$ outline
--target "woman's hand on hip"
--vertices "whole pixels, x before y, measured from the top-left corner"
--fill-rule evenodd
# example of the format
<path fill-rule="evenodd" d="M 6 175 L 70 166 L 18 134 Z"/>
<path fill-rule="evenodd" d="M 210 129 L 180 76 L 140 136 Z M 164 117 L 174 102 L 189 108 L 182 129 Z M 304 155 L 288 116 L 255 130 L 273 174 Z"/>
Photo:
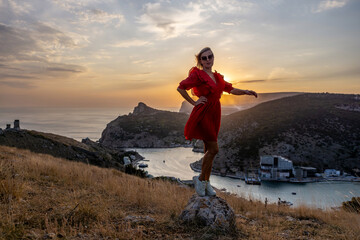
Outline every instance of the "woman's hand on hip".
<path fill-rule="evenodd" d="M 200 104 L 205 104 L 207 102 L 207 98 L 204 96 L 200 96 L 200 98 L 195 102 L 195 106 L 199 105 Z"/>

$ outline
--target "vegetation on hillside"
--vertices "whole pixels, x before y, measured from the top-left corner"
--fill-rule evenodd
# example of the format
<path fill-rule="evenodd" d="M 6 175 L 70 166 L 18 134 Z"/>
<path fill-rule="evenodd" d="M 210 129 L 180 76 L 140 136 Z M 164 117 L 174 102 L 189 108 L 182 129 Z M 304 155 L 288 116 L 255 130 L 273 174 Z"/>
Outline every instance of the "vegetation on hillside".
<path fill-rule="evenodd" d="M 90 140 L 91 139 L 84 139 L 83 142 L 79 142 L 73 139 L 66 137 L 54 134 L 28 130 L 12 130 L 5 130 L 0 136 L 0 145 L 28 149 L 34 152 L 41 153 L 45 153 L 57 157 L 65 158 L 70 160 L 93 164 L 102 167 L 110 167 L 122 170 L 124 170 L 123 165 L 123 157 L 133 155 L 138 160 L 143 159 L 137 152 L 120 150 L 115 151 Z"/>
<path fill-rule="evenodd" d="M 168 181 L 145 179 L 129 175 L 114 169 L 107 169 L 53 157 L 49 155 L 33 153 L 29 151 L 4 146 L 0 146 L 0 239 L 162 239 L 231 239 L 236 238 L 257 239 L 357 239 L 360 235 L 360 215 L 342 210 L 329 210 L 323 211 L 304 207 L 294 208 L 283 207 L 270 204 L 266 206 L 262 203 L 243 199 L 236 196 L 218 192 L 234 210 L 237 216 L 237 234 L 233 235 L 225 233 L 213 232 L 208 229 L 194 225 L 183 225 L 177 218 L 195 190 Z"/>
<path fill-rule="evenodd" d="M 220 134 L 220 149 L 225 149 L 224 154 L 220 154 L 218 159 L 228 161 L 228 165 L 237 166 L 240 171 L 249 166 L 259 166 L 259 155 L 272 154 L 281 155 L 290 159 L 297 165 L 312 166 L 322 171 L 326 168 L 334 168 L 350 172 L 355 168 L 360 168 L 360 112 L 345 110 L 337 107 L 343 105 L 352 105 L 358 101 L 354 95 L 336 94 L 304 94 L 280 99 L 263 103 L 249 109 L 232 114 L 223 118 Z"/>

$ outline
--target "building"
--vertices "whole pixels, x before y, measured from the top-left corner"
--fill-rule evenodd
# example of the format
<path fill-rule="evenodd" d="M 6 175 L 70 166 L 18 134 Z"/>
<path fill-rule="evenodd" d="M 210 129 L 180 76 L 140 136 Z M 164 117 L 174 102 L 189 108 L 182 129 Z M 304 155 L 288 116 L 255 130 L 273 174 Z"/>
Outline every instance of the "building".
<path fill-rule="evenodd" d="M 281 156 L 271 155 L 263 155 L 265 156 L 260 156 L 260 177 L 263 179 L 269 179 L 273 180 L 280 179 L 290 178 L 293 172 L 293 162 Z"/>
<path fill-rule="evenodd" d="M 340 175 L 340 171 L 333 169 L 325 169 L 324 173 L 325 177 L 339 177 Z"/>
<path fill-rule="evenodd" d="M 294 171 L 293 173 L 295 177 L 295 178 L 299 179 L 306 178 L 311 178 L 316 177 L 316 168 L 310 167 L 294 167 Z"/>

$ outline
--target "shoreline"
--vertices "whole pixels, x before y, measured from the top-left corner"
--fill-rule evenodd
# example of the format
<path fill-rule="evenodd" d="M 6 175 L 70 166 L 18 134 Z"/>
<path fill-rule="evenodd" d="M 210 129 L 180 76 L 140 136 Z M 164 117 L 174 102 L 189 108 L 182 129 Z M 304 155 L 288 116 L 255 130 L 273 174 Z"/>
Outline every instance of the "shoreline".
<path fill-rule="evenodd" d="M 356 183 L 360 183 L 360 177 L 355 177 L 352 179 L 333 179 L 335 178 L 328 179 L 324 178 L 318 179 L 310 179 L 298 180 L 293 178 L 291 179 L 285 179 L 281 180 L 277 179 L 261 179 L 261 181 L 268 182 L 280 182 L 296 184 L 298 183 L 302 184 L 309 183 L 314 183 L 319 182 L 317 183 L 324 182 L 322 183 L 331 182 L 345 182 Z M 232 175 L 226 174 L 225 175 L 220 173 L 216 171 L 212 171 L 210 175 L 214 175 L 223 177 L 227 177 L 237 179 L 245 180 L 245 177 L 243 176 Z M 197 172 L 201 172 L 201 169 L 194 166 L 196 162 L 190 163 L 190 167 L 193 171 Z"/>

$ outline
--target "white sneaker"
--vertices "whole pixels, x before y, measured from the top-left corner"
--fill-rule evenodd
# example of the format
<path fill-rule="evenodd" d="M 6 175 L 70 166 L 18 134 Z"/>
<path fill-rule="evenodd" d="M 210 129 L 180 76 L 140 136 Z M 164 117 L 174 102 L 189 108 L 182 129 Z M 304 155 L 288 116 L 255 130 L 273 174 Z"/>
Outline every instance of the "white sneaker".
<path fill-rule="evenodd" d="M 202 197 L 205 196 L 206 182 L 207 181 L 200 181 L 198 176 L 194 176 L 193 179 L 194 184 L 195 188 L 197 194 Z"/>
<path fill-rule="evenodd" d="M 206 195 L 209 196 L 216 196 L 216 192 L 215 191 L 212 187 L 210 183 L 210 181 L 206 181 Z"/>

